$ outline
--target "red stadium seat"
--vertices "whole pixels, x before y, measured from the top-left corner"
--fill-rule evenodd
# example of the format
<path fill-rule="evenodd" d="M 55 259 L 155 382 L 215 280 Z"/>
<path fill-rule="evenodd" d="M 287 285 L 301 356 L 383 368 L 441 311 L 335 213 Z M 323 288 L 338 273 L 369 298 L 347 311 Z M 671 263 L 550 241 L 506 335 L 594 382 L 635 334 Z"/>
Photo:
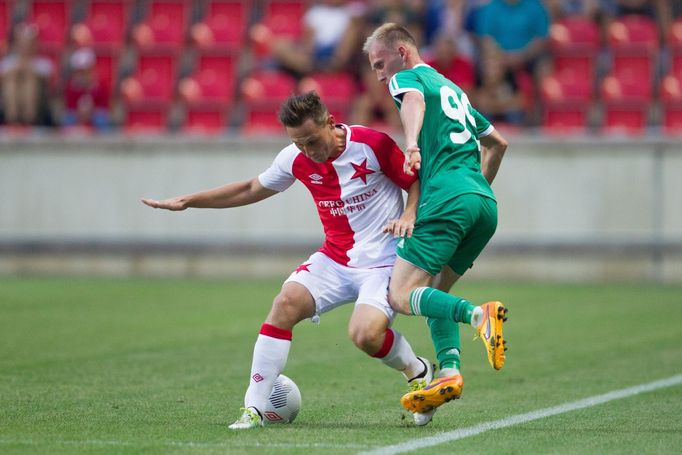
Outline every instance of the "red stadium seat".
<path fill-rule="evenodd" d="M 636 72 L 629 72 L 625 71 L 619 74 L 610 74 L 606 76 L 602 82 L 602 96 L 605 101 L 619 101 L 623 100 L 648 103 L 652 100 L 652 88 L 650 82 L 638 78 Z"/>
<path fill-rule="evenodd" d="M 34 0 L 29 2 L 26 20 L 37 25 L 39 32 L 39 40 L 41 48 L 46 51 L 61 52 L 66 44 L 67 32 L 71 17 L 71 13 L 72 1 L 64 0 Z"/>
<path fill-rule="evenodd" d="M 124 132 L 133 134 L 142 133 L 159 133 L 164 131 L 167 127 L 168 120 L 167 117 L 167 106 L 157 105 L 159 106 L 151 106 L 143 104 L 134 104 L 127 107 L 124 128 Z"/>
<path fill-rule="evenodd" d="M 663 123 L 664 131 L 669 134 L 679 135 L 682 134 L 682 78 L 675 74 L 668 74 L 663 79 L 661 86 L 661 100 L 663 108 Z"/>
<path fill-rule="evenodd" d="M 280 133 L 282 128 L 277 116 L 279 105 L 284 99 L 296 91 L 296 83 L 293 77 L 280 71 L 261 71 L 253 74 L 243 81 L 241 87 L 242 96 L 245 102 L 246 119 L 242 130 L 248 134 L 254 134 L 263 132 L 270 133 Z"/>
<path fill-rule="evenodd" d="M 136 45 L 141 48 L 163 47 L 175 49 L 185 43 L 186 31 L 189 19 L 191 3 L 185 0 L 151 0 L 148 6 L 148 10 L 144 20 L 133 28 L 133 39 Z"/>
<path fill-rule="evenodd" d="M 275 36 L 293 38 L 298 38 L 302 35 L 303 26 L 302 19 L 307 8 L 307 1 L 283 0 L 268 0 L 265 6 L 265 12 L 262 22 Z"/>
<path fill-rule="evenodd" d="M 670 53 L 670 65 L 671 71 L 679 77 L 682 77 L 682 19 L 677 19 L 672 25 L 667 38 L 667 42 Z"/>
<path fill-rule="evenodd" d="M 553 60 L 555 72 L 562 72 L 568 69 L 579 71 L 589 79 L 593 78 L 597 53 L 599 49 L 599 29 L 595 22 L 582 16 L 572 16 L 563 19 L 553 24 L 550 29 L 550 50 Z"/>
<path fill-rule="evenodd" d="M 8 38 L 10 31 L 10 21 L 12 13 L 13 2 L 5 1 L 0 2 L 0 55 L 4 55 L 8 48 Z"/>
<path fill-rule="evenodd" d="M 343 102 L 347 104 L 353 97 L 357 95 L 357 88 L 352 76 L 348 73 L 342 72 L 340 73 L 315 73 L 301 80 L 299 84 L 299 92 L 306 92 L 314 89 L 327 103 Z"/>
<path fill-rule="evenodd" d="M 543 121 L 542 125 L 545 132 L 552 134 L 567 135 L 585 132 L 587 128 L 588 118 L 587 108 L 578 104 L 565 104 L 561 105 L 558 104 L 546 106 L 543 115 Z"/>
<path fill-rule="evenodd" d="M 553 50 L 569 48 L 578 46 L 588 50 L 594 50 L 598 49 L 600 39 L 598 25 L 592 20 L 583 16 L 571 16 L 562 19 L 552 25 L 550 29 L 550 46 Z"/>
<path fill-rule="evenodd" d="M 245 122 L 242 131 L 245 134 L 251 135 L 262 134 L 281 134 L 283 128 L 277 116 L 277 108 L 274 106 L 253 106 L 248 109 Z"/>
<path fill-rule="evenodd" d="M 213 105 L 215 106 L 197 105 L 195 106 L 188 106 L 186 110 L 186 119 L 183 127 L 183 131 L 192 133 L 205 134 L 219 134 L 224 132 L 226 128 L 229 112 L 225 106 Z"/>
<path fill-rule="evenodd" d="M 301 80 L 298 86 L 298 91 L 302 93 L 314 90 L 319 94 L 337 121 L 342 122 L 347 120 L 350 106 L 349 100 L 352 100 L 358 94 L 358 89 L 352 76 L 347 73 L 315 73 Z"/>
<path fill-rule="evenodd" d="M 613 21 L 609 26 L 607 32 L 607 39 L 609 46 L 613 48 L 624 47 L 645 47 L 651 49 L 658 47 L 658 31 L 654 20 L 645 16 L 637 15 L 627 15 Z"/>
<path fill-rule="evenodd" d="M 543 103 L 543 126 L 548 132 L 562 134 L 585 130 L 587 126 L 588 114 L 593 93 L 592 81 L 578 72 L 572 72 L 568 69 L 546 78 L 541 82 L 540 93 Z"/>
<path fill-rule="evenodd" d="M 608 133 L 635 135 L 640 135 L 644 134 L 647 122 L 647 111 L 646 106 L 638 104 L 626 103 L 621 103 L 608 105 L 605 112 L 604 130 Z"/>
<path fill-rule="evenodd" d="M 592 81 L 583 77 L 579 71 L 564 70 L 563 72 L 558 72 L 545 78 L 542 82 L 540 88 L 541 96 L 544 102 L 579 101 L 590 101 L 593 96 L 593 90 Z"/>
<path fill-rule="evenodd" d="M 221 49 L 238 50 L 244 42 L 246 26 L 248 22 L 251 11 L 251 6 L 250 2 L 234 0 L 210 0 L 203 21 L 196 24 L 192 27 L 191 33 L 193 41 L 200 47 L 208 48 L 213 47 L 220 47 Z"/>
<path fill-rule="evenodd" d="M 115 85 L 117 77 L 118 71 L 119 56 L 118 51 L 110 51 L 98 50 L 96 54 L 95 66 L 95 70 L 101 83 L 111 91 Z"/>
<path fill-rule="evenodd" d="M 86 10 L 87 12 L 83 22 L 75 25 L 72 29 L 71 35 L 74 42 L 80 45 L 104 46 L 118 49 L 124 44 L 126 28 L 130 15 L 132 0 L 91 0 L 87 3 Z"/>
<path fill-rule="evenodd" d="M 241 88 L 244 97 L 249 103 L 266 102 L 277 104 L 296 91 L 296 84 L 294 78 L 286 73 L 278 71 L 260 71 L 252 74 L 243 81 Z"/>
<path fill-rule="evenodd" d="M 612 58 L 612 72 L 620 74 L 631 73 L 644 84 L 652 84 L 659 49 L 658 32 L 655 22 L 648 17 L 636 15 L 628 15 L 614 21 L 608 26 L 608 42 Z"/>
<path fill-rule="evenodd" d="M 173 53 L 167 53 L 155 52 L 153 53 L 143 53 L 139 56 L 136 69 L 133 75 L 122 82 L 121 91 L 125 101 L 130 102 L 135 102 L 144 100 L 161 101 L 170 101 L 174 94 L 175 75 L 176 67 L 176 55 Z"/>
<path fill-rule="evenodd" d="M 209 101 L 219 103 L 225 105 L 231 103 L 234 98 L 235 81 L 236 55 L 224 52 L 204 52 L 199 55 L 194 72 L 187 79 L 183 80 L 181 89 L 183 97 L 189 102 L 204 102 Z"/>
<path fill-rule="evenodd" d="M 297 40 L 303 35 L 303 17 L 307 8 L 307 1 L 277 0 L 268 0 L 264 7 L 264 13 L 260 21 L 252 26 L 249 31 L 249 36 L 254 46 L 253 48 L 254 52 L 257 57 L 263 57 L 269 54 L 273 40 L 284 38 L 292 40 Z"/>
<path fill-rule="evenodd" d="M 679 18 L 672 23 L 667 39 L 668 46 L 672 49 L 682 50 L 682 18 Z"/>
<path fill-rule="evenodd" d="M 625 72 L 621 74 L 611 74 L 605 77 L 602 83 L 602 98 L 604 102 L 605 130 L 609 132 L 635 134 L 642 134 L 646 128 L 649 106 L 652 100 L 652 90 L 650 81 L 639 80 L 635 72 L 629 73 Z"/>
<path fill-rule="evenodd" d="M 682 48 L 677 54 L 676 51 L 671 51 L 672 53 L 670 65 L 671 72 L 678 76 L 682 76 Z"/>

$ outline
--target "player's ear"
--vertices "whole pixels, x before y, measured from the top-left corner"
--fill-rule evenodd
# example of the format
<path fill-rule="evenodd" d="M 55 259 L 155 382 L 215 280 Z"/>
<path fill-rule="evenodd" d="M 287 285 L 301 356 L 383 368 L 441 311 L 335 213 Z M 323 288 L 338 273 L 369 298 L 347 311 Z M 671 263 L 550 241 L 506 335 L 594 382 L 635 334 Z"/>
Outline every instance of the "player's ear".
<path fill-rule="evenodd" d="M 333 115 L 332 114 L 328 114 L 328 118 L 327 121 L 328 125 L 330 125 L 333 129 L 334 127 L 335 129 L 336 121 Z"/>

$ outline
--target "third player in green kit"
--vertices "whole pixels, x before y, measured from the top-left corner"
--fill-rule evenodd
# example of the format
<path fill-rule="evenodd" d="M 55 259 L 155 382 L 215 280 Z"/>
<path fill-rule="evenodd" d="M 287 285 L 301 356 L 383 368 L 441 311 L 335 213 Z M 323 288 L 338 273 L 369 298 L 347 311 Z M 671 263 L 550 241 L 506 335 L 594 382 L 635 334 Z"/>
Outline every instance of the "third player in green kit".
<path fill-rule="evenodd" d="M 421 390 L 414 390 L 403 396 L 401 403 L 409 410 L 424 414 L 424 420 L 429 419 L 438 406 L 461 395 L 463 381 L 460 371 L 460 348 L 458 322 L 474 326 L 485 344 L 490 364 L 497 370 L 503 367 L 505 359 L 505 349 L 502 328 L 507 309 L 499 302 L 490 302 L 478 307 L 465 299 L 447 294 L 450 288 L 470 267 L 493 235 L 497 225 L 497 209 L 495 196 L 490 186 L 497 172 L 508 143 L 482 115 L 471 106 L 465 93 L 455 84 L 424 63 L 419 55 L 414 38 L 403 26 L 388 23 L 381 26 L 367 39 L 364 49 L 379 80 L 385 82 L 399 109 L 405 136 L 405 167 L 408 172 L 418 169 L 422 192 L 412 238 L 403 238 L 398 247 L 398 256 L 390 284 L 389 299 L 394 309 L 404 314 L 426 316 L 441 369 L 438 378 Z"/>

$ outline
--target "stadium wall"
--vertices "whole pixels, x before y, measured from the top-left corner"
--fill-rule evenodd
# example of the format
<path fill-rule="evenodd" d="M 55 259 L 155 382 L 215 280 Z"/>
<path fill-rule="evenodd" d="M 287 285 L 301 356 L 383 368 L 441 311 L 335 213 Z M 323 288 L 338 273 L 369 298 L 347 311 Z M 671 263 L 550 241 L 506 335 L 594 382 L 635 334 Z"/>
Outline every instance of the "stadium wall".
<path fill-rule="evenodd" d="M 254 206 L 225 210 L 191 210 L 175 213 L 150 209 L 139 202 L 140 197 L 165 198 L 255 176 L 269 165 L 276 152 L 287 143 L 285 138 L 228 138 L 202 139 L 187 137 L 132 138 L 128 137 L 78 138 L 47 136 L 27 139 L 3 139 L 0 145 L 0 244 L 0 275 L 49 274 L 191 276 L 283 276 L 321 244 L 321 228 L 309 196 L 301 185 Z M 580 281 L 626 280 L 682 282 L 682 146 L 676 141 L 578 138 L 514 137 L 494 186 L 499 202 L 500 223 L 495 237 L 470 274 L 478 278 Z"/>

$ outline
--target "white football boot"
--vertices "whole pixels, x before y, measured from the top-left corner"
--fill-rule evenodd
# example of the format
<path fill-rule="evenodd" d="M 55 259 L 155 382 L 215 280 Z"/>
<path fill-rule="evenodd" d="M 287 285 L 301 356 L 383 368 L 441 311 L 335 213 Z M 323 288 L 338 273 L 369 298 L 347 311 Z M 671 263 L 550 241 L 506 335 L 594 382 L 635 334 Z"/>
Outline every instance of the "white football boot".
<path fill-rule="evenodd" d="M 421 390 L 433 381 L 435 365 L 431 363 L 428 359 L 422 357 L 418 357 L 424 364 L 426 368 L 426 372 L 423 376 L 415 378 L 408 382 L 409 391 Z M 437 408 L 435 408 L 427 412 L 423 413 L 415 412 L 413 415 L 415 425 L 420 426 L 427 425 L 431 420 Z"/>
<path fill-rule="evenodd" d="M 251 407 L 247 408 L 240 408 L 244 411 L 239 419 L 229 426 L 230 429 L 235 430 L 251 429 L 263 426 L 263 421 L 260 415 L 255 408 Z"/>

